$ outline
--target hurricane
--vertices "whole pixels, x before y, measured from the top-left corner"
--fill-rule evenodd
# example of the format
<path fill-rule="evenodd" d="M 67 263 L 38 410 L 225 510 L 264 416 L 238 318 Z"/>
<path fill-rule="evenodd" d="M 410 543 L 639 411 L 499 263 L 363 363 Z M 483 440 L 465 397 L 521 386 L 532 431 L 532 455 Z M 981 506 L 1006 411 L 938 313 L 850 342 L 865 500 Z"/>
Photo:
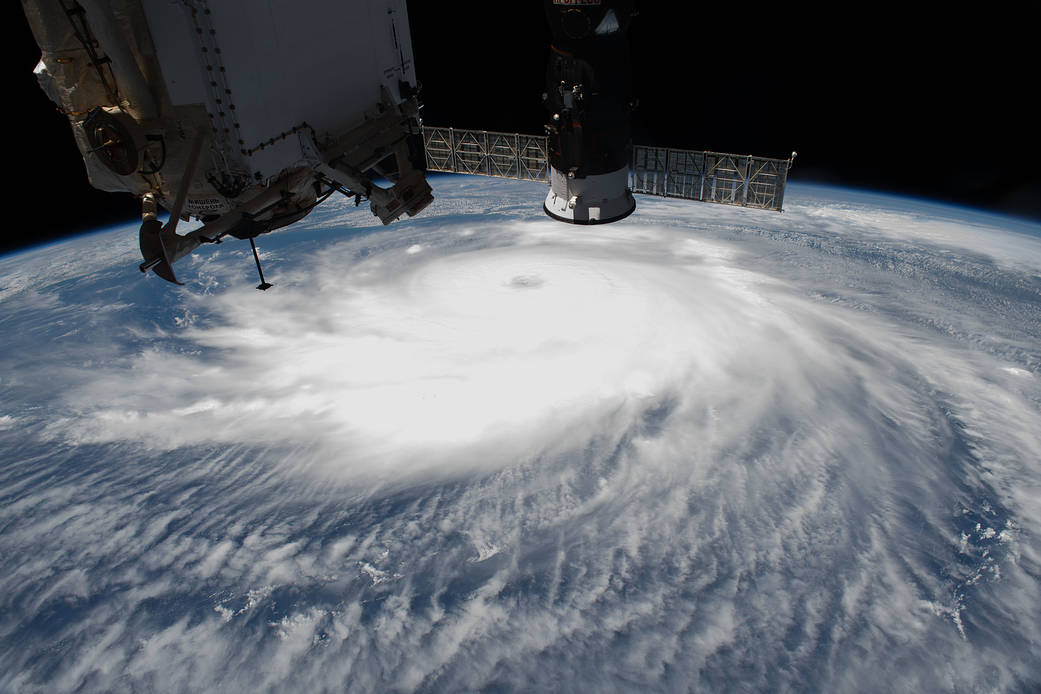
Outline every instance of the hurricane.
<path fill-rule="evenodd" d="M 1030 691 L 1041 679 L 1041 226 L 1008 218 L 913 200 L 793 183 L 782 213 L 643 197 L 625 222 L 580 228 L 541 216 L 537 183 L 433 177 L 436 201 L 421 216 L 386 229 L 347 202 L 322 205 L 301 224 L 258 239 L 271 291 L 254 291 L 249 249 L 227 243 L 197 254 L 181 268 L 182 290 L 136 275 L 133 233 L 115 229 L 0 259 L 0 322 L 7 345 L 0 355 L 0 689 L 15 691 L 872 691 Z"/>

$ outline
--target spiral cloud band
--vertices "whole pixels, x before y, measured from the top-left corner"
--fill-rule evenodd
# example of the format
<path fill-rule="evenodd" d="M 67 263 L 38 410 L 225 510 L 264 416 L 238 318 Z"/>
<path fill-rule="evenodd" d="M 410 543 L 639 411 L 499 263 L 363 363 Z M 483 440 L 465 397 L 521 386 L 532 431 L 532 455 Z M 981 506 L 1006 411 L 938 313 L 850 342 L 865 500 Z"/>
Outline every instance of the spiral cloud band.
<path fill-rule="evenodd" d="M 86 690 L 619 691 L 714 691 L 1017 690 L 1041 683 L 1041 462 L 1041 238 L 1035 225 L 995 228 L 993 217 L 834 190 L 794 186 L 785 214 L 647 199 L 626 223 L 580 229 L 531 215 L 538 185 L 462 178 L 437 179 L 437 202 L 420 218 L 383 230 L 349 206 L 321 208 L 298 230 L 260 240 L 273 291 L 252 291 L 247 252 L 220 249 L 181 271 L 196 278 L 186 292 L 156 294 L 155 282 L 125 286 L 123 250 L 98 251 L 87 274 L 60 245 L 0 265 L 3 328 L 15 337 L 2 363 L 0 559 L 3 608 L 0 689 Z M 121 235 L 78 240 L 88 250 Z"/>

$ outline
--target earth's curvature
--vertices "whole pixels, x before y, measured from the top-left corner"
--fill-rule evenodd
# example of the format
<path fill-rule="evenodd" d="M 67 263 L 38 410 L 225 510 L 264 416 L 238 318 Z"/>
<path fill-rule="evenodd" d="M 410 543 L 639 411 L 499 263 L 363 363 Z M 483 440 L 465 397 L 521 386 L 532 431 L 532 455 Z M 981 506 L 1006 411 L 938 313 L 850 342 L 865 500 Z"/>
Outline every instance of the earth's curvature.
<path fill-rule="evenodd" d="M 185 289 L 137 273 L 136 230 L 123 227 L 0 259 L 0 691 L 86 691 L 623 691 L 1018 692 L 1041 684 L 1041 226 L 904 199 L 792 184 L 784 213 L 640 197 L 635 215 L 616 225 L 577 228 L 544 218 L 539 184 L 464 177 L 434 179 L 436 202 L 420 216 L 386 228 L 348 201 L 326 204 L 298 225 L 258 239 L 271 290 L 260 293 L 247 243 L 208 247 L 177 266 Z"/>

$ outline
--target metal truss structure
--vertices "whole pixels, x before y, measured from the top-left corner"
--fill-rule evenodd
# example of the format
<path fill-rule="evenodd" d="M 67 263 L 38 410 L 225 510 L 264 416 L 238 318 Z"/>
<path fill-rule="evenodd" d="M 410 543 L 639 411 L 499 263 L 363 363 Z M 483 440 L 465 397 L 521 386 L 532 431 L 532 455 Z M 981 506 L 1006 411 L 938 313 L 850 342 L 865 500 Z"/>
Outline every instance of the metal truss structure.
<path fill-rule="evenodd" d="M 633 147 L 630 167 L 629 184 L 632 192 L 684 199 L 781 211 L 788 174 L 793 160 L 678 149 L 637 146 Z M 462 173 L 549 182 L 548 137 L 522 134 L 423 126 L 427 171 Z"/>
<path fill-rule="evenodd" d="M 742 155 L 638 146 L 634 146 L 630 170 L 630 184 L 632 192 L 781 211 L 787 177 L 792 160 L 778 159 Z"/>
<path fill-rule="evenodd" d="M 427 166 L 428 171 L 436 171 L 482 175 L 549 182 L 549 173 L 546 137 L 509 133 L 423 126 L 423 132 Z"/>

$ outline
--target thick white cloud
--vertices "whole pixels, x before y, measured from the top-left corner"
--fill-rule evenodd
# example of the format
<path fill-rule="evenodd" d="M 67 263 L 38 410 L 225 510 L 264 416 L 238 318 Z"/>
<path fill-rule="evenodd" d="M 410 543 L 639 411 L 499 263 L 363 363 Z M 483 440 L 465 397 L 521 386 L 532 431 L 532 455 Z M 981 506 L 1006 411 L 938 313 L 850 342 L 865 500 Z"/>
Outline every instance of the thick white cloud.
<path fill-rule="evenodd" d="M 260 294 L 249 284 L 249 255 L 236 247 L 185 264 L 190 289 L 155 295 L 149 282 L 120 290 L 110 269 L 82 281 L 67 275 L 52 287 L 12 278 L 0 320 L 19 329 L 4 362 L 0 438 L 12 453 L 0 471 L 2 688 L 37 690 L 78 688 L 448 690 L 860 690 L 882 678 L 894 691 L 1012 689 L 1040 682 L 1041 545 L 1030 529 L 1041 526 L 1040 243 L 1035 239 L 908 208 L 827 199 L 827 191 L 792 192 L 785 215 L 646 199 L 626 223 L 580 230 L 529 215 L 538 190 L 525 184 L 464 179 L 440 182 L 438 202 L 424 216 L 386 230 L 371 228 L 365 213 L 333 206 L 316 211 L 309 228 L 260 239 L 273 289 Z M 34 355 L 27 347 L 69 332 L 80 337 Z M 120 307 L 100 314 L 83 310 L 96 303 Z"/>
<path fill-rule="evenodd" d="M 775 281 L 728 265 L 731 248 L 660 227 L 616 227 L 579 234 L 546 220 L 529 221 L 490 220 L 474 237 L 484 247 L 417 253 L 407 237 L 393 247 L 351 262 L 367 241 L 342 243 L 326 250 L 323 263 L 282 277 L 278 292 L 254 298 L 248 286 L 218 295 L 188 299 L 213 313 L 208 319 L 193 321 L 174 344 L 150 343 L 149 349 L 113 364 L 66 397 L 73 414 L 53 424 L 76 443 L 139 440 L 159 449 L 214 442 L 315 446 L 344 475 L 371 470 L 390 473 L 447 464 L 506 466 L 568 441 L 580 446 L 616 412 L 633 412 L 684 390 L 712 387 L 747 369 L 741 361 L 759 358 L 763 341 L 786 333 L 784 309 L 770 305 L 761 286 Z M 435 245 L 450 243 L 460 232 L 435 221 L 414 234 Z"/>

